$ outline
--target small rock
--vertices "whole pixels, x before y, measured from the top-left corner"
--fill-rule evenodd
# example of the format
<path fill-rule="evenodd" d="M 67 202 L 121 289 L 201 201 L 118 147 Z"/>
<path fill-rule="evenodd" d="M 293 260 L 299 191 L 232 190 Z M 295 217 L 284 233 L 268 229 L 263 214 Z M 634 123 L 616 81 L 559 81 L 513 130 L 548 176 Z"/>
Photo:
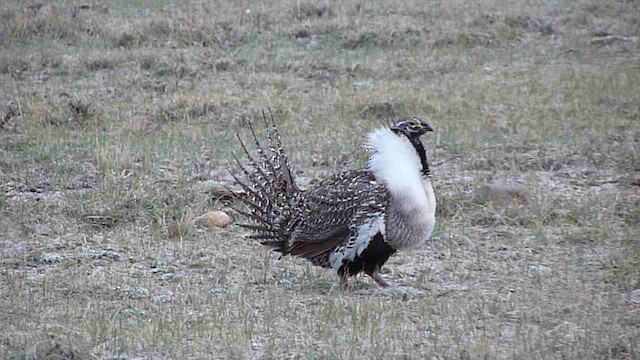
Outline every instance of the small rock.
<path fill-rule="evenodd" d="M 71 257 L 75 259 L 92 260 L 105 259 L 112 260 L 116 260 L 116 261 L 120 259 L 120 254 L 116 251 L 108 249 L 109 250 L 100 249 L 86 248 L 82 248 L 77 251 L 73 253 Z"/>
<path fill-rule="evenodd" d="M 56 263 L 61 262 L 64 260 L 64 256 L 61 255 L 57 253 L 42 253 L 39 258 L 39 262 L 44 263 Z"/>
<path fill-rule="evenodd" d="M 373 82 L 370 80 L 360 80 L 359 81 L 355 81 L 352 85 L 355 92 L 365 89 L 369 89 L 373 87 Z"/>
<path fill-rule="evenodd" d="M 35 79 L 33 80 L 42 81 L 47 81 L 50 77 L 49 73 L 45 71 L 40 71 L 35 73 L 31 76 Z"/>
<path fill-rule="evenodd" d="M 203 223 L 208 229 L 212 230 L 216 228 L 223 228 L 227 226 L 231 223 L 231 219 L 229 215 L 222 211 L 212 211 L 204 214 L 201 218 Z"/>
<path fill-rule="evenodd" d="M 125 297 L 131 299 L 143 299 L 149 296 L 149 291 L 145 288 L 141 287 L 137 288 L 134 288 L 128 285 L 123 285 L 123 286 L 116 288 L 121 297 Z"/>
<path fill-rule="evenodd" d="M 159 305 L 167 303 L 171 301 L 171 297 L 167 295 L 155 295 L 154 297 L 153 295 L 152 301 L 154 304 Z"/>
<path fill-rule="evenodd" d="M 293 288 L 294 285 L 292 281 L 287 279 L 280 279 L 278 282 L 279 284 L 284 286 L 285 287 L 290 289 Z"/>
<path fill-rule="evenodd" d="M 221 296 L 227 293 L 228 292 L 227 289 L 218 287 L 210 290 L 209 294 L 213 296 Z"/>
<path fill-rule="evenodd" d="M 160 280 L 165 281 L 177 282 L 181 280 L 184 276 L 183 274 L 179 273 L 165 273 L 160 276 Z"/>
<path fill-rule="evenodd" d="M 628 302 L 631 305 L 640 305 L 640 289 L 634 289 L 630 294 Z"/>
<path fill-rule="evenodd" d="M 167 303 L 173 300 L 174 296 L 174 295 L 173 291 L 167 290 L 159 290 L 161 291 L 156 291 L 156 295 L 155 293 L 151 301 L 155 304 L 159 305 Z"/>
<path fill-rule="evenodd" d="M 553 271 L 552 270 L 549 266 L 541 264 L 537 264 L 535 265 L 529 265 L 527 268 L 529 271 L 536 272 L 543 274 L 549 274 Z"/>

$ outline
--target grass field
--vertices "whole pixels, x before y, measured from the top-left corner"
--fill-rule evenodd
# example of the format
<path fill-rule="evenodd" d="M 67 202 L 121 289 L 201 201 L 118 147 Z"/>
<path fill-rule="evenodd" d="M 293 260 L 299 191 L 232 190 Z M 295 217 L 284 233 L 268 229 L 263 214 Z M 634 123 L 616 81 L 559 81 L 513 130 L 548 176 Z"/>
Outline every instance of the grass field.
<path fill-rule="evenodd" d="M 564 0 L 398 1 L 202 1 L 137 0 L 32 2 L 11 0 L 0 3 L 0 359 L 504 359 L 634 359 L 640 356 L 640 7 L 637 1 Z M 426 138 L 439 205 L 433 242 L 391 258 L 384 276 L 399 287 L 382 292 L 369 278 L 359 278 L 343 292 L 334 273 L 291 258 L 280 259 L 244 237 L 240 228 L 208 229 L 199 219 L 209 210 L 229 210 L 217 190 L 230 182 L 231 150 L 240 150 L 233 134 L 249 135 L 243 123 L 268 107 L 274 111 L 299 178 L 308 184 L 336 171 L 364 166 L 363 135 L 384 120 L 414 113 L 430 119 L 437 131 Z"/>

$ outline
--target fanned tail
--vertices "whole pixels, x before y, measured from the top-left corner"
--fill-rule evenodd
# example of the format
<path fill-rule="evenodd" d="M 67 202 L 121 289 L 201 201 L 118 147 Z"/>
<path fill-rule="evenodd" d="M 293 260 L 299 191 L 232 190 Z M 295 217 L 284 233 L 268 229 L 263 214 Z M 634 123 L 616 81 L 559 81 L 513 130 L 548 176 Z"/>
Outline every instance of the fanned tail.
<path fill-rule="evenodd" d="M 238 136 L 238 140 L 246 158 L 245 165 L 233 154 L 232 154 L 243 176 L 232 175 L 236 184 L 242 188 L 245 194 L 235 196 L 245 207 L 232 209 L 249 221 L 245 224 L 238 225 L 252 231 L 248 237 L 259 240 L 262 244 L 268 246 L 281 253 L 286 252 L 288 240 L 290 236 L 295 217 L 295 212 L 299 210 L 298 204 L 301 192 L 296 183 L 290 163 L 271 111 L 269 110 L 270 124 L 265 112 L 261 111 L 266 128 L 267 147 L 261 145 L 251 122 L 247 121 L 256 150 L 256 156 L 252 156 L 242 139 Z"/>
<path fill-rule="evenodd" d="M 297 192 L 299 189 L 296 184 L 291 170 L 291 166 L 289 162 L 288 156 L 284 150 L 283 142 L 277 128 L 272 112 L 270 110 L 271 130 L 269 130 L 269 125 L 267 121 L 266 114 L 262 110 L 263 119 L 267 129 L 267 136 L 269 143 L 269 147 L 272 154 L 272 162 L 276 163 L 276 167 L 280 172 L 280 180 L 289 192 Z"/>

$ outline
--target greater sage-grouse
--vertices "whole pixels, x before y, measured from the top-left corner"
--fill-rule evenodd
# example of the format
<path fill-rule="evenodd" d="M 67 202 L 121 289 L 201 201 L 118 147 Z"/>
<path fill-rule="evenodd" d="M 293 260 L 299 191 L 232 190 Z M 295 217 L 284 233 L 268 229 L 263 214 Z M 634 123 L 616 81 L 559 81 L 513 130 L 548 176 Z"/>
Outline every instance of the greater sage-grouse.
<path fill-rule="evenodd" d="M 318 266 L 335 269 L 342 279 L 341 284 L 346 288 L 348 277 L 364 272 L 384 288 L 390 286 L 379 273 L 381 266 L 398 250 L 415 247 L 428 240 L 435 226 L 436 201 L 431 182 L 431 174 L 425 150 L 419 136 L 434 130 L 428 122 L 417 116 L 401 118 L 395 124 L 377 129 L 368 134 L 367 148 L 372 152 L 366 169 L 340 172 L 324 180 L 311 189 L 303 190 L 298 187 L 272 115 L 270 125 L 264 113 L 268 146 L 264 147 L 259 143 L 253 127 L 249 124 L 257 150 L 256 156 L 252 156 L 240 139 L 241 145 L 248 159 L 246 167 L 236 158 L 245 178 L 233 177 L 246 193 L 237 198 L 246 205 L 245 209 L 234 209 L 248 219 L 250 223 L 240 225 L 253 231 L 249 238 L 257 239 L 263 244 L 282 254 L 303 257 Z"/>

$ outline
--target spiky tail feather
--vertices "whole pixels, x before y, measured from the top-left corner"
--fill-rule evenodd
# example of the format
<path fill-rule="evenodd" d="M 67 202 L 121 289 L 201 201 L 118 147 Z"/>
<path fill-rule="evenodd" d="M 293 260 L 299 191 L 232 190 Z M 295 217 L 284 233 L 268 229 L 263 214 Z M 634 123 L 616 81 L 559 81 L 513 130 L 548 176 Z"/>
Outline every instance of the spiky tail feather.
<path fill-rule="evenodd" d="M 237 199 L 245 205 L 244 209 L 232 207 L 235 211 L 251 222 L 238 225 L 254 232 L 248 238 L 257 239 L 264 245 L 268 246 L 281 253 L 286 253 L 287 244 L 293 227 L 294 212 L 300 209 L 297 205 L 300 195 L 300 191 L 295 181 L 292 170 L 273 116 L 269 109 L 270 124 L 264 111 L 262 115 L 266 128 L 267 148 L 263 147 L 258 139 L 252 124 L 248 121 L 248 126 L 255 144 L 257 156 L 253 157 L 240 137 L 238 139 L 245 156 L 247 165 L 243 165 L 236 155 L 232 154 L 235 160 L 243 174 L 243 179 L 232 173 L 235 182 L 246 192 L 242 195 L 236 195 Z"/>

